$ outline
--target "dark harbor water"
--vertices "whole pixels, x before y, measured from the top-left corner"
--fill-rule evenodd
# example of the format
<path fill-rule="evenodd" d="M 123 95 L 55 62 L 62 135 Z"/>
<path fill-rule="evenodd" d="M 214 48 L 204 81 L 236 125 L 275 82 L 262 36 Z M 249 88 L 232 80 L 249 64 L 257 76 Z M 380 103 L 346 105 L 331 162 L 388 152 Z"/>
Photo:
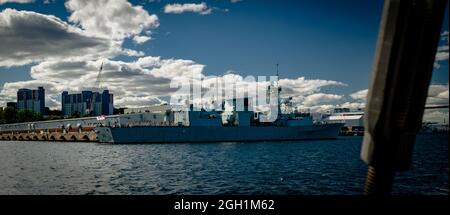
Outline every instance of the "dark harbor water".
<path fill-rule="evenodd" d="M 309 194 L 318 195 L 341 194 L 361 194 L 367 167 L 359 158 L 362 137 L 342 137 L 337 140 L 325 141 L 275 142 L 259 143 L 222 143 L 176 144 L 110 145 L 102 145 L 93 143 L 45 142 L 0 142 L 0 194 Z M 438 135 L 418 135 L 414 153 L 412 169 L 408 172 L 396 174 L 393 194 L 435 194 L 448 195 L 449 183 L 448 133 Z"/>

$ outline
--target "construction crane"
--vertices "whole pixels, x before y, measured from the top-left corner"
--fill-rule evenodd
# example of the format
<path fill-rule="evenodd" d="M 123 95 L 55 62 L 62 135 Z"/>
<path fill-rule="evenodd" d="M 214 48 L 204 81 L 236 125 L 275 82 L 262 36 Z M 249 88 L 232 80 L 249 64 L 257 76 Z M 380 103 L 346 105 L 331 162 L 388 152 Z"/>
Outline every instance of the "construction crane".
<path fill-rule="evenodd" d="M 95 89 L 96 86 L 97 91 L 101 91 L 102 78 L 101 74 L 103 66 L 103 62 L 102 62 L 97 76 L 94 89 Z"/>
<path fill-rule="evenodd" d="M 103 67 L 103 62 L 102 62 L 98 73 L 97 76 L 95 83 L 93 87 L 93 91 L 101 93 L 102 89 L 102 85 L 101 87 L 102 81 L 102 74 L 101 74 Z M 93 96 L 90 100 L 89 105 L 89 106 L 86 111 L 87 111 L 86 114 L 88 115 L 92 115 L 93 111 L 94 111 L 95 99 Z"/>

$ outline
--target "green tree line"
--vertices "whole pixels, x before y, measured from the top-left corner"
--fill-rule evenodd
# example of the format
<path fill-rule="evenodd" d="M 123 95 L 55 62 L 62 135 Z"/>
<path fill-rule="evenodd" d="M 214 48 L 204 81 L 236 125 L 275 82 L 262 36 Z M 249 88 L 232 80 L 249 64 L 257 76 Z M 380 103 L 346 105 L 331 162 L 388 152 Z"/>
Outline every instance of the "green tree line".
<path fill-rule="evenodd" d="M 24 109 L 18 110 L 14 108 L 8 107 L 4 109 L 0 109 L 0 124 L 16 123 L 27 122 L 36 121 L 40 121 L 44 120 L 44 118 L 42 114 L 31 111 L 33 110 L 28 109 Z"/>

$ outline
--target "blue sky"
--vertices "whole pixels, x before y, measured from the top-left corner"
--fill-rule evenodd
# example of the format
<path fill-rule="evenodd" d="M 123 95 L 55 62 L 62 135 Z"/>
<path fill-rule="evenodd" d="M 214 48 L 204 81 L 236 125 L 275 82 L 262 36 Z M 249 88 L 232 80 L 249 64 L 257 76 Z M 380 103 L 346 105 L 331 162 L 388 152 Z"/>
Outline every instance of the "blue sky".
<path fill-rule="evenodd" d="M 125 41 L 125 46 L 143 51 L 147 54 L 171 58 L 190 59 L 206 65 L 205 73 L 215 75 L 224 74 L 227 70 L 232 70 L 244 75 L 273 75 L 275 71 L 275 64 L 279 62 L 281 76 L 291 78 L 300 76 L 341 81 L 350 84 L 348 88 L 339 88 L 335 89 L 350 92 L 367 87 L 382 8 L 382 1 L 319 1 L 315 0 L 307 1 L 242 1 L 234 4 L 228 1 L 209 1 L 209 5 L 229 10 L 226 12 L 216 11 L 206 17 L 195 13 L 177 14 L 164 14 L 163 9 L 165 4 L 176 2 L 193 2 L 191 1 L 164 1 L 160 2 L 130 1 L 136 4 L 140 4 L 151 13 L 158 15 L 161 25 L 154 33 L 154 40 L 143 45 L 134 45 L 130 39 Z M 53 14 L 66 21 L 69 14 L 64 6 L 62 1 L 55 4 L 4 4 L 0 8 L 11 7 L 19 9 L 36 11 L 45 14 Z M 25 80 L 29 78 L 29 67 L 13 68 L 18 74 L 8 74 L 6 80 Z M 127 60 L 126 56 L 117 59 Z"/>
<path fill-rule="evenodd" d="M 123 38 L 123 48 L 141 51 L 147 56 L 158 56 L 164 59 L 187 59 L 206 66 L 202 72 L 207 75 L 223 75 L 231 70 L 243 76 L 274 75 L 276 62 L 280 64 L 281 78 L 295 79 L 302 76 L 308 79 L 330 80 L 344 83 L 348 86 L 331 85 L 323 88 L 321 92 L 342 95 L 348 95 L 361 90 L 367 89 L 373 60 L 376 40 L 384 1 L 339 0 L 341 1 L 320 0 L 270 1 L 243 0 L 235 3 L 227 0 L 199 1 L 129 0 L 133 6 L 141 5 L 148 13 L 158 17 L 159 26 L 151 29 L 151 40 L 139 45 L 129 37 Z M 34 11 L 41 14 L 53 15 L 70 24 L 82 28 L 82 23 L 77 25 L 68 19 L 72 12 L 65 7 L 63 0 L 45 4 L 39 0 L 32 3 L 25 4 L 7 3 L 0 6 L 0 11 L 6 8 L 12 8 L 19 10 Z M 30 64 L 8 67 L 0 67 L 0 88 L 5 82 L 26 81 L 31 79 L 30 68 L 39 64 L 39 61 Z M 198 3 L 205 2 L 211 11 L 209 14 L 204 15 L 194 12 L 176 13 L 165 13 L 165 6 L 171 4 Z M 448 60 L 440 62 L 440 68 L 435 69 L 432 84 L 448 85 Z M 112 60 L 130 62 L 140 58 L 135 56 L 117 55 L 108 59 Z M 442 32 L 448 31 L 448 10 Z M 104 8 L 96 8 L 99 14 L 104 12 Z"/>

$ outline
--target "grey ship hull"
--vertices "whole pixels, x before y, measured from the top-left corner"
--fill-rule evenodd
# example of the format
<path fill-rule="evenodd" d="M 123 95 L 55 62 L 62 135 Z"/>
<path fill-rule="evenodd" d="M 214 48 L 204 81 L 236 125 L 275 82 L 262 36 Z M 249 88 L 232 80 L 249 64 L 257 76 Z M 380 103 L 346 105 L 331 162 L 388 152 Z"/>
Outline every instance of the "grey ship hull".
<path fill-rule="evenodd" d="M 239 127 L 210 127 L 206 126 L 190 127 L 159 126 L 137 127 L 99 127 L 95 129 L 97 134 L 97 140 L 102 143 L 181 143 L 204 142 L 240 142 L 263 141 L 276 141 L 299 140 L 336 139 L 342 125 L 340 122 L 335 124 L 330 124 L 303 126 L 283 127 L 268 126 L 266 127 L 261 126 Z"/>

